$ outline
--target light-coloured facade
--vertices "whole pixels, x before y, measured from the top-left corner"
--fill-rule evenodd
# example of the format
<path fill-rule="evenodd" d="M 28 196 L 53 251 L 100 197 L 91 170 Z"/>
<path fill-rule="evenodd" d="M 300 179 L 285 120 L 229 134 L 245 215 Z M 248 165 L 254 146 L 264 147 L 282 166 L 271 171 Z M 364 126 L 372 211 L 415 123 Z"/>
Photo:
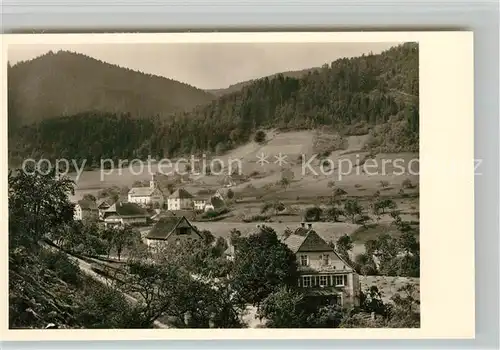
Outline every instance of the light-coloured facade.
<path fill-rule="evenodd" d="M 79 202 L 75 204 L 74 210 L 73 219 L 77 221 L 86 221 L 93 220 L 97 221 L 98 217 L 98 210 L 96 205 L 94 202 L 87 200 L 80 200 Z"/>
<path fill-rule="evenodd" d="M 194 210 L 194 200 L 192 195 L 186 190 L 181 188 L 177 190 L 168 197 L 167 202 L 168 209 L 173 211 L 178 210 Z"/>
<path fill-rule="evenodd" d="M 74 210 L 74 220 L 81 220 L 83 219 L 83 215 L 82 208 L 79 204 L 76 204 Z"/>
<path fill-rule="evenodd" d="M 161 208 L 164 203 L 164 198 L 162 192 L 158 189 L 154 175 L 153 175 L 151 179 L 150 183 L 148 187 L 135 187 L 131 188 L 128 194 L 128 202 L 138 204 L 142 206 L 149 206 L 149 205 Z"/>
<path fill-rule="evenodd" d="M 351 266 L 346 262 L 310 227 L 309 228 L 301 227 L 283 241 L 296 255 L 300 277 L 297 282 L 299 287 L 303 289 L 307 295 L 327 298 L 332 302 L 343 306 L 348 305 L 359 305 L 361 289 L 359 280 L 359 276 Z"/>
<path fill-rule="evenodd" d="M 205 206 L 207 205 L 207 201 L 202 199 L 196 199 L 194 200 L 193 201 L 194 209 L 197 210 L 205 210 Z"/>

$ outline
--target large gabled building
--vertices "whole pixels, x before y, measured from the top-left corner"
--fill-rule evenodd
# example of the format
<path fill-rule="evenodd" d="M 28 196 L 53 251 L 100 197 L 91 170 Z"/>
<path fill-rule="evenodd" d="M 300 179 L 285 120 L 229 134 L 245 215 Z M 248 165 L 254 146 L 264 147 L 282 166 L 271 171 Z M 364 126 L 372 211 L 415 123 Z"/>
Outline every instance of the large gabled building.
<path fill-rule="evenodd" d="M 354 305 L 359 305 L 360 299 L 360 288 L 359 276 L 354 269 L 335 252 L 320 235 L 316 233 L 310 224 L 306 227 L 304 223 L 293 233 L 282 240 L 296 256 L 300 276 L 297 282 L 299 287 L 305 291 L 306 295 L 320 297 L 342 306 L 349 304 Z"/>
<path fill-rule="evenodd" d="M 160 218 L 157 222 L 145 237 L 146 245 L 151 246 L 162 244 L 178 244 L 185 240 L 193 240 L 202 239 L 202 237 L 198 230 L 189 222 L 185 216 L 165 216 Z"/>
<path fill-rule="evenodd" d="M 135 203 L 142 206 L 151 206 L 159 208 L 163 208 L 164 200 L 163 193 L 158 189 L 156 182 L 155 177 L 153 174 L 148 186 L 142 187 L 132 187 L 128 193 L 128 203 Z"/>
<path fill-rule="evenodd" d="M 148 220 L 149 215 L 147 211 L 136 203 L 126 203 L 119 201 L 110 206 L 108 209 L 103 212 L 103 220 L 106 227 L 111 226 L 138 225 L 136 226 L 146 225 Z"/>
<path fill-rule="evenodd" d="M 186 190 L 182 188 L 179 188 L 169 196 L 167 200 L 168 210 L 194 210 L 194 197 Z"/>

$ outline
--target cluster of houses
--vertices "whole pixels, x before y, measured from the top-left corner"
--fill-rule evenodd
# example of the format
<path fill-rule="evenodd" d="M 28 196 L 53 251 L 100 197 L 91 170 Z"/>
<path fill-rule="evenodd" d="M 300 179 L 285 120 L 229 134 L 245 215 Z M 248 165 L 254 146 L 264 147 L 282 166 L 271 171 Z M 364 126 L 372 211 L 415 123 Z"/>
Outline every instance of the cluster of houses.
<path fill-rule="evenodd" d="M 74 219 L 87 221 L 92 220 L 104 222 L 105 226 L 134 225 L 146 225 L 147 221 L 160 212 L 160 208 L 165 208 L 170 212 L 190 211 L 197 212 L 204 212 L 219 209 L 225 206 L 225 193 L 224 189 L 219 190 L 213 195 L 206 198 L 196 197 L 183 188 L 179 188 L 165 199 L 164 195 L 158 187 L 153 174 L 148 186 L 142 187 L 132 187 L 128 193 L 126 201 L 107 199 L 103 199 L 97 202 L 90 200 L 80 200 L 75 205 Z"/>
<path fill-rule="evenodd" d="M 313 229 L 312 224 L 302 223 L 290 236 L 282 236 L 281 239 L 295 255 L 299 265 L 298 269 L 300 275 L 297 282 L 299 288 L 303 290 L 307 296 L 324 299 L 329 302 L 342 306 L 349 305 L 359 305 L 361 288 L 358 275 L 348 262 L 344 261 L 326 241 Z M 163 244 L 178 244 L 185 240 L 204 239 L 199 231 L 189 221 L 185 216 L 164 216 L 157 222 L 145 237 L 148 246 Z M 238 253 L 237 247 L 230 244 L 224 253 L 227 259 L 233 260 Z"/>
<path fill-rule="evenodd" d="M 83 200 L 78 202 L 75 209 L 75 219 L 82 220 L 90 218 L 102 221 L 106 226 L 137 225 L 146 225 L 149 219 L 155 223 L 143 238 L 145 243 L 150 247 L 163 244 L 178 244 L 186 240 L 202 240 L 203 236 L 191 222 L 194 212 L 214 209 L 214 202 L 224 202 L 224 188 L 208 199 L 196 198 L 183 188 L 178 189 L 165 199 L 152 178 L 148 187 L 133 187 L 128 194 L 128 202 L 104 200 L 97 202 Z M 344 261 L 335 251 L 314 229 L 310 223 L 301 223 L 293 233 L 280 238 L 296 256 L 299 267 L 299 276 L 297 284 L 308 296 L 325 299 L 329 302 L 342 306 L 351 305 L 359 305 L 361 291 L 359 276 L 348 262 Z M 232 260 L 238 255 L 238 248 L 230 244 L 224 253 L 227 259 Z M 165 203 L 168 211 L 148 211 L 148 207 L 155 206 L 164 207 Z"/>

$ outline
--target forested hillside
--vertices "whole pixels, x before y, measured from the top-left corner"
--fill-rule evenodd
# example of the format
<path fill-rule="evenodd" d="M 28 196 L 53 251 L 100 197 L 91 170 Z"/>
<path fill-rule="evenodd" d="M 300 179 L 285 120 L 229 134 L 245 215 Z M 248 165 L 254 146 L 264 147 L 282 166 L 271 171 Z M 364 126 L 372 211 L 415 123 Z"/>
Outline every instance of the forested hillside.
<path fill-rule="evenodd" d="M 35 154 L 50 158 L 65 156 L 94 158 L 102 154 L 116 158 L 132 155 L 166 157 L 200 151 L 221 151 L 248 142 L 258 129 L 269 128 L 279 128 L 283 130 L 312 129 L 321 126 L 330 126 L 344 133 L 371 133 L 369 145 L 378 151 L 394 152 L 403 151 L 418 151 L 419 114 L 418 107 L 419 78 L 418 73 L 418 44 L 408 43 L 390 49 L 380 54 L 338 60 L 300 78 L 285 77 L 280 74 L 272 78 L 264 78 L 256 81 L 239 91 L 225 95 L 193 110 L 177 113 L 169 118 L 150 118 L 140 121 L 112 114 L 90 114 L 44 121 L 37 125 L 27 127 L 16 133 L 11 133 L 10 142 L 11 157 L 25 157 Z"/>
<path fill-rule="evenodd" d="M 49 118 L 72 115 L 84 112 L 95 111 L 115 113 L 129 113 L 133 117 L 148 117 L 154 115 L 166 116 L 171 113 L 191 108 L 197 105 L 209 102 L 214 96 L 204 91 L 180 82 L 162 77 L 146 74 L 100 61 L 82 54 L 65 51 L 51 52 L 32 60 L 18 63 L 8 69 L 9 118 L 10 128 L 23 125 Z"/>
<path fill-rule="evenodd" d="M 260 79 L 249 80 L 240 82 L 229 86 L 227 88 L 215 89 L 205 90 L 214 95 L 219 97 L 228 94 L 240 91 L 245 87 L 250 85 Z M 274 78 L 281 74 L 283 77 L 300 78 L 309 73 L 319 69 L 320 68 L 310 68 L 306 69 L 297 71 L 291 71 L 274 74 L 268 77 L 268 79 Z"/>

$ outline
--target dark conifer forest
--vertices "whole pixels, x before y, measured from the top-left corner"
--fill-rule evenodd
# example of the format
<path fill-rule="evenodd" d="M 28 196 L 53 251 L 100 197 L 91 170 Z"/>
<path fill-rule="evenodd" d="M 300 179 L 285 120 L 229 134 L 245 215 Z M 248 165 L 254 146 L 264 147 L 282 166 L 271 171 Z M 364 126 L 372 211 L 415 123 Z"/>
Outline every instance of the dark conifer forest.
<path fill-rule="evenodd" d="M 130 102 L 127 95 L 114 90 L 122 104 L 114 110 L 102 108 L 97 104 L 95 109 L 83 110 L 73 114 L 65 113 L 57 108 L 59 102 L 44 96 L 44 85 L 38 86 L 35 95 L 43 96 L 29 107 L 20 107 L 15 95 L 9 90 L 9 156 L 12 163 L 26 157 L 44 157 L 50 159 L 65 157 L 73 159 L 84 158 L 91 160 L 101 157 L 120 159 L 131 157 L 170 157 L 203 151 L 227 150 L 250 141 L 257 130 L 269 128 L 284 130 L 303 130 L 327 126 L 346 135 L 352 134 L 371 133 L 369 147 L 379 152 L 418 151 L 419 127 L 419 107 L 418 44 L 406 43 L 377 54 L 370 54 L 359 57 L 340 59 L 315 70 L 310 70 L 300 77 L 292 77 L 281 74 L 256 80 L 238 90 L 213 99 L 199 89 L 182 87 L 186 92 L 184 101 L 193 101 L 194 108 L 187 108 L 188 103 L 179 103 L 172 113 L 160 113 L 161 108 L 145 99 L 140 118 L 136 118 L 139 110 L 124 110 Z M 42 120 L 22 127 L 14 120 L 28 112 L 29 108 L 38 111 L 30 120 Z M 15 72 L 32 67 L 27 64 L 9 69 L 9 89 L 22 72 Z M 60 112 L 60 117 L 46 119 L 44 113 L 49 110 Z M 77 96 L 61 96 L 72 105 Z M 86 80 L 74 79 L 75 84 L 84 84 Z M 137 107 L 142 98 L 136 96 Z M 127 91 L 129 83 L 121 88 Z M 154 81 L 161 78 L 149 77 Z M 103 63 L 103 67 L 111 66 Z"/>

